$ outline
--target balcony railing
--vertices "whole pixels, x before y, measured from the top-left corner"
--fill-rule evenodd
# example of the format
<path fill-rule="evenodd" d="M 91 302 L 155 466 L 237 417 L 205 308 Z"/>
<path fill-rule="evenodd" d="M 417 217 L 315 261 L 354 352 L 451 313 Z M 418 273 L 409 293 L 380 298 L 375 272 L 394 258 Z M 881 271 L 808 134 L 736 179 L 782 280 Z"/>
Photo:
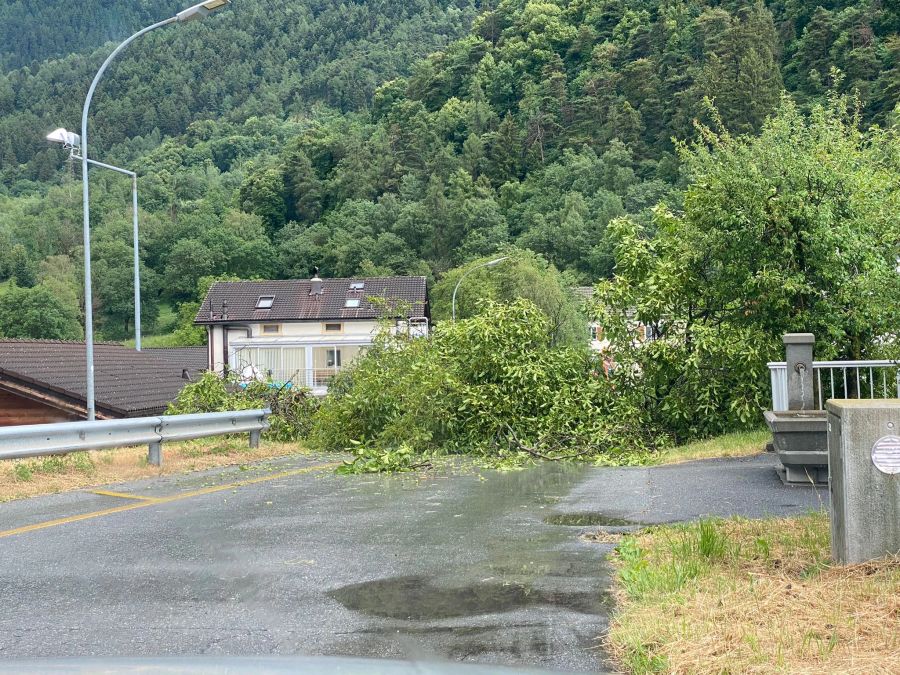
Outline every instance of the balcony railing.
<path fill-rule="evenodd" d="M 825 401 L 829 399 L 900 398 L 900 361 L 882 360 L 870 360 L 868 361 L 813 361 L 813 370 L 814 402 L 818 410 L 823 410 Z M 773 411 L 784 411 L 788 409 L 788 390 L 786 362 L 769 362 L 768 366 L 770 371 Z"/>
<path fill-rule="evenodd" d="M 334 376 L 341 371 L 342 367 L 330 367 L 322 368 L 286 370 L 276 369 L 264 369 L 253 366 L 246 366 L 242 369 L 238 369 L 236 373 L 242 381 L 249 382 L 253 380 L 270 381 L 277 385 L 310 389 L 315 393 L 324 393 Z"/>

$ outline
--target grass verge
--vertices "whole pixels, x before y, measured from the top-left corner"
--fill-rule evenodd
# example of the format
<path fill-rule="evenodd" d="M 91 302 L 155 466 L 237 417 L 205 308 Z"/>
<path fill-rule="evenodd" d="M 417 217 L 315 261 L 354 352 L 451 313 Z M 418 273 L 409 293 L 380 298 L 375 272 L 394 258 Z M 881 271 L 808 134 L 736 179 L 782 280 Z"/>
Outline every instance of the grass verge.
<path fill-rule="evenodd" d="M 623 538 L 615 551 L 618 608 L 606 639 L 608 648 L 623 668 L 634 673 L 662 672 L 683 673 L 900 673 L 900 557 L 853 566 L 830 566 L 829 522 L 825 514 L 817 513 L 802 517 L 766 520 L 729 519 L 651 528 Z"/>
<path fill-rule="evenodd" d="M 771 434 L 767 429 L 747 432 L 736 432 L 705 440 L 695 442 L 663 451 L 653 457 L 650 464 L 672 464 L 701 459 L 725 457 L 737 457 L 753 455 L 763 452 L 766 444 L 771 438 Z"/>
<path fill-rule="evenodd" d="M 157 476 L 252 462 L 274 457 L 306 452 L 304 448 L 295 443 L 261 442 L 258 448 L 250 449 L 246 437 L 205 439 L 163 445 L 163 467 L 148 465 L 146 446 L 76 453 L 32 459 L 0 461 L 0 503 L 16 499 Z"/>

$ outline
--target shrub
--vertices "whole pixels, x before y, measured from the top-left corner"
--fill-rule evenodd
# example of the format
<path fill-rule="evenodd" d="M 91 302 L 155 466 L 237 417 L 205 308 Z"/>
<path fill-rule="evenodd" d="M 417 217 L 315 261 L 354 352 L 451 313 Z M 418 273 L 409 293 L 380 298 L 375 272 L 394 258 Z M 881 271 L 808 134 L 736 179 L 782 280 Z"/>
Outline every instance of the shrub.
<path fill-rule="evenodd" d="M 544 313 L 526 299 L 509 304 L 486 303 L 478 317 L 438 325 L 429 340 L 382 335 L 355 368 L 338 379 L 316 415 L 309 442 L 328 450 L 352 450 L 371 468 L 378 452 L 409 448 L 412 453 L 434 452 L 471 453 L 501 459 L 574 458 L 621 463 L 635 461 L 654 443 L 636 409 L 622 404 L 627 400 L 617 394 L 588 350 L 551 345 L 551 327 Z"/>
<path fill-rule="evenodd" d="M 269 418 L 270 427 L 263 436 L 272 440 L 288 442 L 303 439 L 309 432 L 313 416 L 318 405 L 317 399 L 305 389 L 280 385 L 270 382 L 240 383 L 235 375 L 222 378 L 211 372 L 205 372 L 199 380 L 185 386 L 174 402 L 169 405 L 167 414 L 183 414 L 269 408 L 272 412 Z"/>

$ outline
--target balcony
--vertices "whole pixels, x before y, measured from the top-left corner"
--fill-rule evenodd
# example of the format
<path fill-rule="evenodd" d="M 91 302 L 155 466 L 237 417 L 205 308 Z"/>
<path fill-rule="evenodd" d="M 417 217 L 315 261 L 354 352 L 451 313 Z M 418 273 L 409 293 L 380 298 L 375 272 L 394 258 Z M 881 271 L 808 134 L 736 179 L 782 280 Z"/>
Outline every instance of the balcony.
<path fill-rule="evenodd" d="M 367 345 L 342 343 L 317 346 L 297 344 L 285 344 L 258 346 L 254 345 L 236 345 L 229 359 L 229 368 L 245 382 L 270 380 L 278 384 L 309 389 L 316 395 L 325 395 L 333 377 L 352 364 L 366 352 Z"/>

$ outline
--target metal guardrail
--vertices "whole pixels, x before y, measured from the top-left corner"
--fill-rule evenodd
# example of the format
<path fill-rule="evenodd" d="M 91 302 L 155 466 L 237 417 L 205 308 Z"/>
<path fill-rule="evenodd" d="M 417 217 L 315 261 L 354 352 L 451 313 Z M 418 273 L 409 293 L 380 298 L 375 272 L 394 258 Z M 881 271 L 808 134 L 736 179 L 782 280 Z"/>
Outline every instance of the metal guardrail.
<path fill-rule="evenodd" d="M 108 420 L 0 427 L 0 459 L 15 459 L 145 444 L 149 446 L 148 462 L 157 466 L 162 465 L 162 444 L 166 442 L 186 440 L 227 434 L 250 433 L 250 447 L 257 447 L 261 433 L 269 427 L 267 419 L 271 411 L 267 409 L 252 409 L 239 411 Z"/>
<path fill-rule="evenodd" d="M 843 399 L 884 398 L 900 397 L 900 362 L 889 360 L 849 361 L 813 361 L 814 389 L 814 401 L 817 409 L 823 410 L 825 401 L 832 398 Z M 786 411 L 788 407 L 788 386 L 786 361 L 768 363 L 771 382 L 773 411 Z"/>

